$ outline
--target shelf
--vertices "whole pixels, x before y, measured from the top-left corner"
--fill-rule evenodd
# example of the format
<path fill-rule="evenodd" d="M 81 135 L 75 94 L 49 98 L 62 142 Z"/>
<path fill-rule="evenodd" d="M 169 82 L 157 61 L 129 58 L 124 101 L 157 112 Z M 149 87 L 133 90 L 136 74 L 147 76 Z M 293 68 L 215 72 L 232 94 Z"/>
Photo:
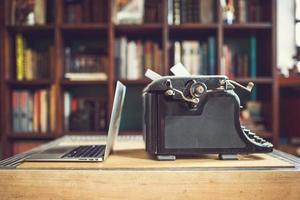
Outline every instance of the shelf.
<path fill-rule="evenodd" d="M 300 76 L 291 77 L 285 78 L 287 77 L 281 77 L 281 76 L 277 78 L 278 82 L 278 85 L 281 87 L 295 86 L 299 86 L 300 84 Z"/>
<path fill-rule="evenodd" d="M 22 81 L 12 80 L 7 80 L 7 84 L 12 87 L 24 88 L 25 87 L 46 87 L 51 85 L 51 81 L 49 80 L 26 80 Z"/>
<path fill-rule="evenodd" d="M 223 26 L 225 30 L 227 29 L 231 30 L 229 29 L 249 29 L 253 30 L 254 28 L 254 30 L 263 29 L 271 29 L 272 27 L 272 23 L 268 23 L 261 22 L 257 23 L 244 23 L 228 24 L 224 24 Z"/>
<path fill-rule="evenodd" d="M 150 24 L 126 24 L 114 25 L 114 28 L 117 30 L 131 30 L 129 29 L 135 30 L 142 29 L 146 31 L 147 30 L 157 30 L 162 29 L 163 25 L 160 23 L 152 23 Z"/>
<path fill-rule="evenodd" d="M 253 79 L 251 78 L 237 78 L 239 77 L 232 79 L 240 83 L 247 83 L 251 81 L 252 82 L 258 84 L 272 84 L 273 82 L 273 78 L 271 77 L 258 77 Z"/>
<path fill-rule="evenodd" d="M 51 133 L 14 133 L 8 136 L 8 137 L 13 140 L 47 140 L 54 139 L 55 137 L 55 135 Z"/>
<path fill-rule="evenodd" d="M 14 34 L 17 33 L 21 33 L 26 34 L 30 36 L 31 34 L 38 35 L 43 35 L 48 36 L 54 34 L 54 25 L 36 25 L 34 26 L 8 26 L 6 27 L 8 31 Z"/>
<path fill-rule="evenodd" d="M 135 80 L 121 79 L 120 82 L 122 82 L 124 84 L 133 85 L 137 85 L 141 84 L 142 85 L 148 84 L 152 81 L 148 79 L 139 79 Z"/>
<path fill-rule="evenodd" d="M 54 25 L 35 25 L 29 26 L 31 25 L 17 26 L 13 25 L 10 25 L 6 26 L 7 30 L 13 32 L 30 33 L 49 33 L 49 31 L 54 31 Z"/>
<path fill-rule="evenodd" d="M 156 24 L 148 24 L 132 25 L 126 24 L 118 25 L 114 25 L 115 31 L 118 34 L 137 34 L 142 35 L 147 34 L 145 35 L 156 33 L 161 33 L 163 25 L 162 24 L 158 24 L 154 23 Z"/>
<path fill-rule="evenodd" d="M 94 30 L 105 30 L 109 27 L 108 26 L 107 24 L 89 23 L 85 24 L 84 23 L 82 24 L 64 24 L 59 27 L 63 30 L 75 31 L 80 30 L 87 30 L 85 31 Z"/>
<path fill-rule="evenodd" d="M 190 30 L 195 30 L 193 31 L 202 30 L 217 30 L 218 26 L 218 24 L 214 23 L 201 24 L 199 23 L 195 24 L 197 23 L 187 23 L 189 24 L 173 25 L 169 26 L 170 31 L 171 31 L 175 30 L 173 31 Z"/>
<path fill-rule="evenodd" d="M 61 81 L 61 85 L 64 86 L 68 86 L 83 85 L 103 85 L 107 84 L 108 81 L 106 80 L 107 81 L 95 80 L 86 80 L 82 81 L 76 80 L 77 81 L 71 80 L 69 80 L 65 79 Z"/>
<path fill-rule="evenodd" d="M 126 131 L 121 131 L 120 130 L 119 135 L 143 135 L 143 131 L 142 130 L 128 131 L 124 130 Z"/>
<path fill-rule="evenodd" d="M 65 38 L 76 37 L 74 38 L 87 39 L 95 38 L 99 37 L 106 38 L 108 33 L 108 25 L 106 24 L 64 24 L 60 26 L 60 28 Z"/>
<path fill-rule="evenodd" d="M 64 130 L 63 135 L 107 135 L 108 131 L 65 131 Z"/>

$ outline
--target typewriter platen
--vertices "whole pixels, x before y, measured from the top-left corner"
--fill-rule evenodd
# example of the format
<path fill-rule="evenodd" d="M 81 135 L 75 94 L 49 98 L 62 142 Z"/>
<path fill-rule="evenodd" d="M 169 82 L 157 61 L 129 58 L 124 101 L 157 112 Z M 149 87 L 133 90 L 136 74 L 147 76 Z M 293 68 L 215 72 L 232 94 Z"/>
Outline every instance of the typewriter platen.
<path fill-rule="evenodd" d="M 144 136 L 147 152 L 156 156 L 158 160 L 175 160 L 176 156 L 210 154 L 219 154 L 219 159 L 237 159 L 237 154 L 260 153 L 266 153 L 273 151 L 273 145 L 241 125 L 239 120 L 240 112 L 240 100 L 238 96 L 234 91 L 235 87 L 240 87 L 250 92 L 253 86 L 250 82 L 246 88 L 234 81 L 230 80 L 225 76 L 184 76 L 170 76 L 162 77 L 156 76 L 155 80 L 146 87 L 143 92 L 144 114 Z"/>

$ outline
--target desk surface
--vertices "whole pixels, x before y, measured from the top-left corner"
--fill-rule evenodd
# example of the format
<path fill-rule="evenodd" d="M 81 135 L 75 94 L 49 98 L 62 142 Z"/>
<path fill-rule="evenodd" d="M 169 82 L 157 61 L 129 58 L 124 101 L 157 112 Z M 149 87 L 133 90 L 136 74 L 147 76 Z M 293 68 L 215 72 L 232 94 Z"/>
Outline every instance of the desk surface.
<path fill-rule="evenodd" d="M 300 173 L 297 159 L 276 151 L 271 154 L 256 154 L 244 156 L 240 156 L 240 160 L 232 161 L 219 161 L 215 155 L 211 155 L 194 158 L 177 159 L 176 161 L 157 161 L 148 156 L 143 149 L 144 145 L 141 141 L 123 141 L 117 142 L 116 149 L 104 163 L 52 162 L 25 162 L 19 165 L 14 169 L 0 169 L 0 194 L 5 198 L 23 198 L 27 199 L 42 198 L 67 198 L 76 199 L 84 197 L 91 199 L 123 199 L 200 199 L 250 199 L 300 199 Z M 65 138 L 54 142 L 55 145 L 73 145 L 79 142 Z M 87 140 L 85 144 L 96 143 Z M 96 144 L 104 142 L 97 140 Z"/>

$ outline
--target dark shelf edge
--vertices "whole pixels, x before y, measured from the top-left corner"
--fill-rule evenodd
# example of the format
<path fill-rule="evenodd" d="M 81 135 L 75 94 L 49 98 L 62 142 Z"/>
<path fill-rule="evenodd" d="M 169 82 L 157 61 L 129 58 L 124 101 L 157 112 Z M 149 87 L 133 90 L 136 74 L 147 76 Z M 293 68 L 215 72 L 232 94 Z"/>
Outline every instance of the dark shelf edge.
<path fill-rule="evenodd" d="M 53 30 L 54 32 L 55 26 L 56 25 L 50 24 L 48 25 L 6 25 L 5 28 L 10 31 L 23 32 L 40 31 L 46 31 Z"/>
<path fill-rule="evenodd" d="M 296 76 L 298 77 L 277 77 L 277 79 L 279 87 L 284 87 L 295 86 L 299 86 L 300 84 L 300 76 Z"/>
<path fill-rule="evenodd" d="M 226 30 L 227 29 L 268 29 L 272 28 L 272 23 L 270 22 L 259 22 L 257 23 L 244 23 L 228 24 L 223 24 L 223 28 Z"/>
<path fill-rule="evenodd" d="M 7 137 L 9 137 L 9 139 L 16 140 L 41 140 L 46 139 L 44 140 L 53 139 L 55 138 L 55 134 L 51 133 L 52 134 L 48 133 L 13 133 Z"/>
<path fill-rule="evenodd" d="M 170 31 L 175 30 L 217 30 L 218 26 L 218 24 L 216 23 L 210 23 L 204 24 L 198 23 L 200 24 L 196 23 L 186 23 L 188 24 L 173 25 L 169 25 L 169 27 Z"/>
<path fill-rule="evenodd" d="M 108 80 L 81 80 L 83 81 L 79 80 L 69 80 L 65 79 L 61 81 L 61 85 L 64 86 L 82 85 L 104 85 L 108 83 Z"/>
<path fill-rule="evenodd" d="M 141 79 L 133 80 L 123 79 L 118 80 L 124 84 L 135 85 L 139 85 L 139 84 L 143 85 L 148 84 L 152 81 L 148 79 Z"/>
<path fill-rule="evenodd" d="M 143 131 L 141 130 L 121 130 L 119 133 L 119 135 L 143 135 Z"/>
<path fill-rule="evenodd" d="M 249 78 L 251 77 L 247 78 L 249 77 L 245 78 L 241 77 L 235 77 L 237 78 L 232 78 L 236 81 L 242 83 L 246 83 L 251 81 L 252 82 L 260 84 L 272 84 L 273 82 L 273 78 L 271 77 L 265 77 Z"/>
<path fill-rule="evenodd" d="M 104 30 L 108 28 L 108 24 L 102 23 L 85 23 L 87 24 L 81 23 L 83 24 L 63 24 L 59 26 L 62 30 Z"/>
<path fill-rule="evenodd" d="M 107 135 L 107 132 L 109 131 L 65 131 L 60 135 Z"/>
<path fill-rule="evenodd" d="M 21 81 L 15 80 L 6 80 L 7 84 L 9 84 L 11 86 L 19 86 L 23 87 L 28 86 L 46 86 L 51 85 L 52 81 L 50 80 L 25 80 Z"/>
<path fill-rule="evenodd" d="M 142 28 L 149 29 L 158 29 L 163 27 L 163 23 L 146 23 L 142 24 L 115 24 L 112 26 L 116 29 L 138 29 Z"/>

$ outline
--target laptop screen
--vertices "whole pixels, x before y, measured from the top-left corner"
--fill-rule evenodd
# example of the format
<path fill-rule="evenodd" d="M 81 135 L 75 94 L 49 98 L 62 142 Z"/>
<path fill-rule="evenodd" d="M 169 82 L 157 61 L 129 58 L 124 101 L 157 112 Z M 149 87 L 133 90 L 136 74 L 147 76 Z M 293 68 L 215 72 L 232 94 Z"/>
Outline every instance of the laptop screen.
<path fill-rule="evenodd" d="M 110 120 L 108 134 L 105 151 L 104 160 L 107 158 L 113 148 L 113 146 L 118 135 L 119 131 L 121 116 L 124 102 L 126 90 L 126 88 L 121 82 L 117 81 L 117 83 L 114 98 L 113 106 Z"/>

